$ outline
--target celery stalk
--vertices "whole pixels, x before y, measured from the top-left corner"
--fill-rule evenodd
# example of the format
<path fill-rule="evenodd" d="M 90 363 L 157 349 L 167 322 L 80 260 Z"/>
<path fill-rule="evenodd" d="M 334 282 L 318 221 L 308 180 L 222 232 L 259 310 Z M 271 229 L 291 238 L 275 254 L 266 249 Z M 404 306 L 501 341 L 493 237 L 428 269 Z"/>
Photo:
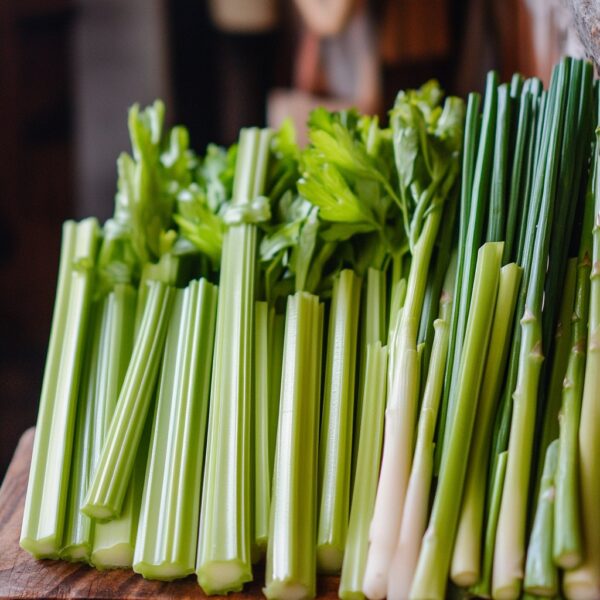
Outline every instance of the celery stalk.
<path fill-rule="evenodd" d="M 110 519 L 120 516 L 125 496 L 133 470 L 137 452 L 154 392 L 172 304 L 173 288 L 159 281 L 148 281 L 149 290 L 140 327 L 129 366 L 119 396 L 114 414 L 82 510 L 87 515 L 100 520 Z"/>
<path fill-rule="evenodd" d="M 324 394 L 319 454 L 320 488 L 320 501 L 317 540 L 317 564 L 320 572 L 335 573 L 341 569 L 347 532 L 350 504 L 350 491 L 353 419 L 354 415 L 356 356 L 361 280 L 350 270 L 343 270 L 335 280 L 330 311 Z"/>
<path fill-rule="evenodd" d="M 524 583 L 524 588 L 527 593 L 543 596 L 554 597 L 558 592 L 558 572 L 552 557 L 552 541 L 556 508 L 555 501 L 555 480 L 558 458 L 558 439 L 549 445 L 545 455 L 544 466 L 532 530 L 528 547 Z"/>
<path fill-rule="evenodd" d="M 415 455 L 409 480 L 399 536 L 395 553 L 390 569 L 387 596 L 389 600 L 408 598 L 420 550 L 421 543 L 427 522 L 430 492 L 433 476 L 435 437 L 435 431 L 443 385 L 449 338 L 449 321 L 452 310 L 452 306 L 456 276 L 456 254 L 453 254 L 443 287 L 439 305 L 438 317 L 434 322 L 434 339 L 419 417 Z"/>
<path fill-rule="evenodd" d="M 267 546 L 271 496 L 271 486 L 276 436 L 277 432 L 278 398 L 281 375 L 281 364 L 284 318 L 280 315 L 276 315 L 274 308 L 270 307 L 267 302 L 257 302 L 255 308 L 255 374 L 254 452 L 255 462 L 254 493 L 254 544 L 260 555 L 264 555 Z"/>
<path fill-rule="evenodd" d="M 254 482 L 254 545 L 262 555 L 267 546 L 271 493 L 271 458 L 269 450 L 270 444 L 269 436 L 271 432 L 270 426 L 270 416 L 269 337 L 270 311 L 268 302 L 256 302 L 255 309 L 255 381 L 254 448 L 255 473 Z"/>
<path fill-rule="evenodd" d="M 598 400 L 598 391 L 600 387 L 600 180 L 598 176 L 600 144 L 597 139 L 594 157 L 595 172 L 592 256 L 587 353 L 579 430 L 579 459 L 583 553 L 583 561 L 576 569 L 565 572 L 563 586 L 566 597 L 580 600 L 600 597 L 600 519 L 598 519 L 598 498 L 600 498 L 600 461 L 598 461 L 600 437 L 600 404 Z"/>
<path fill-rule="evenodd" d="M 314 597 L 316 592 L 316 525 L 317 461 L 321 372 L 321 355 L 323 320 L 323 308 L 316 296 L 302 291 L 288 298 L 278 431 L 273 482 L 273 490 L 264 593 L 267 598 L 281 600 L 297 600 Z"/>
<path fill-rule="evenodd" d="M 171 580 L 193 574 L 195 567 L 201 484 L 216 310 L 217 288 L 203 279 L 190 283 L 186 289 L 177 291 L 164 354 L 143 496 L 141 506 L 133 566 L 134 570 L 149 579 Z"/>
<path fill-rule="evenodd" d="M 134 337 L 134 324 L 136 320 L 136 302 L 137 294 L 132 286 L 125 284 L 116 284 L 104 303 L 102 331 L 98 369 L 93 447 L 94 451 L 94 468 L 98 462 L 131 357 Z M 94 530 L 91 562 L 99 569 L 131 566 L 137 521 L 135 518 L 134 501 L 139 492 L 128 492 L 124 501 L 124 507 L 120 517 L 107 523 L 94 522 Z M 139 477 L 133 477 L 137 489 L 139 489 Z"/>
<path fill-rule="evenodd" d="M 448 573 L 452 557 L 452 552 L 460 510 L 460 504 L 467 467 L 468 455 L 484 368 L 484 361 L 480 358 L 487 353 L 500 275 L 500 268 L 503 251 L 503 242 L 485 243 L 478 253 L 468 321 L 465 333 L 459 377 L 456 386 L 457 393 L 454 415 L 449 423 L 451 427 L 444 432 L 449 435 L 447 450 L 441 466 L 431 517 L 423 541 L 409 598 L 445 599 Z"/>
<path fill-rule="evenodd" d="M 485 503 L 485 484 L 488 468 L 493 425 L 509 348 L 514 313 L 518 296 L 522 270 L 516 264 L 512 263 L 501 268 L 498 293 L 489 346 L 479 398 L 476 418 L 471 445 L 462 506 L 455 542 L 451 570 L 451 577 L 455 584 L 462 587 L 472 586 L 479 580 L 481 560 L 481 548 Z"/>
<path fill-rule="evenodd" d="M 93 432 L 95 421 L 95 408 L 98 364 L 101 335 L 103 302 L 99 301 L 92 304 L 89 322 L 89 330 L 85 353 L 83 374 L 78 401 L 73 450 L 65 526 L 62 544 L 61 557 L 68 560 L 89 562 L 92 548 L 93 523 L 91 519 L 80 512 L 80 507 L 86 493 L 93 466 Z"/>
<path fill-rule="evenodd" d="M 96 219 L 87 219 L 77 224 L 71 221 L 64 223 L 56 300 L 42 390 L 20 541 L 21 546 L 37 558 L 57 558 L 62 541 L 72 451 L 73 433 L 90 303 L 94 264 L 99 233 Z"/>
<path fill-rule="evenodd" d="M 370 267 L 367 272 L 366 284 L 363 288 L 363 297 L 361 301 L 361 314 L 359 320 L 359 358 L 360 362 L 359 379 L 359 384 L 355 407 L 353 455 L 352 463 L 354 467 L 352 471 L 354 477 L 358 451 L 359 437 L 359 430 L 362 425 L 362 406 L 364 394 L 367 349 L 369 345 L 378 341 L 383 344 L 386 338 L 386 303 L 387 299 L 386 272 Z"/>
<path fill-rule="evenodd" d="M 268 204 L 262 196 L 267 167 L 270 134 L 269 130 L 245 129 L 240 134 L 232 203 L 226 216 L 230 226 L 224 234 L 210 401 L 207 444 L 196 571 L 199 583 L 207 595 L 241 590 L 244 583 L 252 579 L 251 550 L 251 491 L 250 482 L 251 454 L 252 376 L 253 356 L 255 275 L 257 255 L 257 222 L 268 214 Z"/>
<path fill-rule="evenodd" d="M 353 488 L 351 509 L 338 596 L 344 600 L 361 600 L 364 596 L 362 589 L 368 549 L 369 528 L 373 511 L 380 463 L 383 431 L 383 421 L 386 397 L 387 369 L 387 348 L 381 346 L 381 342 L 377 341 L 367 346 L 363 399 L 364 405 L 368 410 L 363 411 L 358 443 L 355 481 L 360 483 Z"/>
<path fill-rule="evenodd" d="M 140 506 L 143 492 L 150 431 L 150 420 L 145 426 L 138 448 L 138 452 L 128 486 L 125 495 L 120 516 L 108 522 L 95 522 L 91 562 L 97 570 L 132 568 L 138 527 Z"/>

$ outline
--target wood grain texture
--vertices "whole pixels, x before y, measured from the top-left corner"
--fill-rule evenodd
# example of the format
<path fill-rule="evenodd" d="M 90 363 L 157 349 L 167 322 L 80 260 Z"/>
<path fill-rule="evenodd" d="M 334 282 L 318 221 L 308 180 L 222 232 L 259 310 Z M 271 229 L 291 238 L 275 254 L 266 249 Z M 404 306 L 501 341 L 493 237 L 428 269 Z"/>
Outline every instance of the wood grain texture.
<path fill-rule="evenodd" d="M 19 541 L 22 517 L 35 429 L 31 428 L 24 433 L 18 445 L 0 491 L 0 599 L 12 598 L 25 599 L 53 598 L 60 599 L 74 598 L 123 599 L 143 598 L 170 599 L 205 598 L 194 577 L 170 583 L 145 580 L 139 575 L 127 570 L 119 570 L 100 572 L 86 565 L 46 560 L 39 562 L 19 547 Z M 262 596 L 263 573 L 261 568 L 257 573 L 257 580 L 247 587 L 245 593 L 229 594 L 231 600 L 247 600 Z M 337 599 L 338 577 L 324 577 L 319 580 L 319 598 Z"/>

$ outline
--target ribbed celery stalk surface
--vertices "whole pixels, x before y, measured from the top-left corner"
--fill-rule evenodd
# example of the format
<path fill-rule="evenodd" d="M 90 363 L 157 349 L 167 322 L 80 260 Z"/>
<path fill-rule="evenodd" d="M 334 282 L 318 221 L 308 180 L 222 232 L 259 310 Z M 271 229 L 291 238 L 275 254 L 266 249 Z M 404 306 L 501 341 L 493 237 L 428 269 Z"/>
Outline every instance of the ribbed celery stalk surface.
<path fill-rule="evenodd" d="M 38 558 L 57 558 L 61 549 L 69 482 L 75 421 L 93 282 L 93 268 L 96 258 L 99 231 L 96 219 L 88 219 L 77 223 L 70 221 L 64 223 L 57 291 L 48 352 L 41 394 L 40 405 L 20 541 L 22 547 Z"/>
<path fill-rule="evenodd" d="M 133 471 L 138 449 L 153 396 L 171 310 L 172 300 L 174 292 L 170 286 L 160 281 L 150 281 L 148 297 L 145 304 L 142 320 L 126 375 L 118 399 L 114 414 L 82 509 L 85 514 L 96 519 L 105 520 L 118 517 L 121 513 L 125 497 Z"/>
<path fill-rule="evenodd" d="M 257 256 L 257 221 L 268 216 L 264 211 L 265 200 L 263 193 L 269 155 L 270 131 L 245 128 L 240 135 L 232 201 L 229 211 L 229 226 L 224 236 L 221 263 L 221 270 L 209 412 L 209 419 L 196 570 L 200 586 L 209 594 L 240 590 L 244 583 L 252 579 L 252 559 L 251 555 L 252 523 L 250 475 L 251 461 L 252 380 L 254 344 L 255 275 Z"/>
<path fill-rule="evenodd" d="M 321 356 L 323 321 L 323 307 L 316 296 L 302 291 L 288 298 L 286 321 L 278 430 L 274 472 L 271 517 L 267 555 L 264 594 L 270 600 L 297 600 L 314 597 L 316 593 L 317 462 L 321 379 Z"/>
<path fill-rule="evenodd" d="M 355 481 L 359 482 L 353 489 L 350 516 L 338 595 L 343 600 L 362 600 L 364 596 L 362 589 L 368 549 L 368 539 L 375 498 L 380 463 L 387 381 L 387 348 L 379 342 L 367 345 L 363 394 L 364 409 L 359 430 Z"/>
<path fill-rule="evenodd" d="M 157 404 L 152 433 L 133 564 L 134 570 L 149 579 L 172 579 L 192 574 L 195 569 L 201 486 L 216 311 L 217 291 L 215 286 L 203 280 L 190 282 L 186 289 L 177 291 L 166 343 L 157 397 Z"/>
<path fill-rule="evenodd" d="M 319 455 L 320 469 L 320 501 L 317 540 L 317 563 L 320 571 L 328 573 L 337 572 L 341 569 L 346 539 L 350 507 L 350 489 L 352 458 L 352 439 L 355 397 L 355 379 L 357 355 L 358 322 L 360 311 L 360 295 L 361 281 L 352 270 L 342 270 L 334 284 L 330 313 Z"/>

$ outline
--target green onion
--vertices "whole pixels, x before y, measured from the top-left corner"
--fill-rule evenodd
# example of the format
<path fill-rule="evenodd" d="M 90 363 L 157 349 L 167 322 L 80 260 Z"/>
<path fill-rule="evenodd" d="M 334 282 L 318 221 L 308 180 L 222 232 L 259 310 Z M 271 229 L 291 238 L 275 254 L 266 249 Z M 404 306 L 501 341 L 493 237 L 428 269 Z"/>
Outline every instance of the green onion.
<path fill-rule="evenodd" d="M 252 397 L 252 382 L 255 274 L 257 255 L 257 227 L 254 223 L 268 216 L 268 202 L 262 196 L 266 174 L 271 133 L 267 130 L 244 129 L 240 135 L 232 202 L 225 217 L 230 225 L 224 236 L 221 263 L 221 272 L 214 352 L 199 539 L 196 569 L 199 583 L 205 592 L 209 594 L 240 590 L 244 583 L 252 579 L 251 551 L 250 468 Z"/>
<path fill-rule="evenodd" d="M 540 451 L 544 453 L 552 441 L 559 437 L 559 414 L 562 398 L 563 384 L 571 347 L 571 333 L 573 309 L 575 297 L 577 266 L 577 258 L 571 258 L 567 264 L 559 314 L 556 330 L 550 380 L 547 393 L 547 399 L 540 445 Z"/>
<path fill-rule="evenodd" d="M 21 546 L 37 558 L 57 558 L 61 548 L 69 483 L 74 428 L 91 297 L 93 270 L 99 235 L 98 225 L 95 219 L 88 219 L 76 224 L 70 220 L 64 224 L 56 300 L 53 316 L 52 327 L 41 395 L 39 413 L 20 541 Z"/>
<path fill-rule="evenodd" d="M 541 312 L 556 182 L 558 171 L 558 156 L 563 128 L 564 109 L 568 89 L 570 61 L 565 60 L 559 66 L 555 75 L 549 103 L 550 112 L 544 134 L 547 152 L 545 159 L 540 165 L 533 198 L 540 197 L 539 213 L 536 219 L 535 240 L 531 249 L 531 271 L 526 286 L 526 298 L 522 321 L 522 333 L 519 356 L 517 386 L 513 394 L 514 404 L 510 432 L 508 460 L 494 554 L 493 595 L 501 599 L 518 598 L 520 593 L 525 553 L 525 531 L 535 423 L 541 365 L 543 360 Z"/>
<path fill-rule="evenodd" d="M 492 467 L 492 478 L 490 489 L 490 495 L 484 539 L 485 539 L 480 579 L 476 585 L 468 590 L 476 596 L 487 598 L 491 597 L 492 574 L 495 545 L 495 539 L 505 477 L 508 455 L 508 451 L 503 451 L 496 455 Z"/>
<path fill-rule="evenodd" d="M 147 578 L 168 580 L 193 574 L 195 567 L 201 485 L 217 297 L 217 288 L 203 279 L 191 282 L 185 290 L 177 292 L 166 344 L 157 399 L 157 405 L 152 434 L 144 492 L 141 505 L 133 568 Z"/>
<path fill-rule="evenodd" d="M 434 341 L 420 411 L 414 459 L 406 493 L 405 506 L 396 551 L 390 567 L 387 596 L 390 600 L 406 598 L 409 594 L 427 522 L 430 492 L 433 475 L 435 439 L 435 432 L 439 405 L 442 393 L 449 337 L 449 321 L 451 313 L 456 277 L 456 254 L 453 254 L 447 274 L 439 304 L 439 316 L 434 322 Z"/>
<path fill-rule="evenodd" d="M 598 400 L 598 391 L 600 387 L 600 178 L 598 174 L 600 155 L 600 146 L 597 133 L 594 161 L 595 170 L 592 257 L 590 303 L 587 349 L 587 354 L 579 430 L 579 462 L 581 501 L 581 526 L 583 542 L 583 562 L 575 569 L 565 573 L 563 585 L 566 596 L 575 599 L 594 598 L 600 594 L 600 521 L 598 517 L 598 498 L 600 498 L 600 464 L 598 460 L 600 439 L 600 404 Z"/>
<path fill-rule="evenodd" d="M 114 414 L 82 510 L 88 516 L 101 520 L 106 520 L 120 516 L 150 406 L 152 400 L 161 358 L 172 304 L 173 288 L 159 281 L 148 281 L 149 290 L 140 327 L 129 366 L 119 396 Z"/>
<path fill-rule="evenodd" d="M 484 226 L 488 204 L 491 176 L 498 94 L 498 75 L 494 72 L 488 72 L 483 113 L 475 167 L 473 173 L 471 198 L 468 205 L 469 213 L 465 229 L 460 231 L 456 297 L 457 301 L 454 303 L 450 334 L 449 359 L 446 378 L 443 407 L 447 404 L 447 410 L 443 408 L 440 439 L 438 451 L 442 463 L 448 436 L 452 430 L 455 402 L 455 388 L 460 367 L 462 346 L 466 328 L 478 249 L 484 241 Z"/>
<path fill-rule="evenodd" d="M 475 274 L 469 318 L 465 334 L 459 378 L 456 385 L 457 393 L 456 411 L 452 423 L 446 454 L 442 464 L 429 524 L 424 536 L 417 566 L 410 593 L 411 598 L 444 599 L 460 509 L 460 503 L 467 466 L 468 455 L 484 367 L 481 357 L 486 355 L 490 336 L 498 286 L 503 249 L 503 242 L 486 243 L 479 252 Z"/>
<path fill-rule="evenodd" d="M 302 291 L 288 298 L 285 335 L 279 419 L 273 481 L 273 490 L 264 593 L 267 598 L 279 600 L 295 600 L 314 597 L 316 593 L 317 461 L 321 375 L 321 355 L 323 320 L 323 308 L 316 296 Z"/>
<path fill-rule="evenodd" d="M 555 597 L 558 592 L 558 573 L 552 557 L 554 521 L 556 517 L 555 494 L 555 477 L 558 459 L 558 439 L 549 445 L 545 455 L 544 466 L 532 530 L 528 547 L 525 573 L 524 588 L 527 593 L 542 596 Z"/>
<path fill-rule="evenodd" d="M 573 307 L 573 317 L 570 353 L 563 386 L 562 402 L 559 419 L 560 430 L 556 484 L 555 520 L 553 550 L 554 561 L 559 566 L 566 569 L 571 569 L 581 564 L 583 551 L 581 537 L 579 479 L 578 437 L 585 372 L 589 313 L 593 215 L 594 207 L 594 192 L 591 176 L 589 190 L 587 195 L 579 250 L 575 299 Z"/>
<path fill-rule="evenodd" d="M 457 531 L 451 570 L 451 578 L 458 586 L 467 587 L 476 584 L 480 574 L 482 533 L 484 524 L 485 488 L 482 482 L 486 482 L 494 417 L 500 393 L 510 342 L 510 337 L 522 271 L 516 264 L 512 263 L 501 268 L 498 293 L 489 346 L 477 408 L 477 412 L 471 445 L 460 518 Z"/>
<path fill-rule="evenodd" d="M 361 280 L 350 270 L 343 270 L 335 280 L 330 310 L 328 341 L 319 454 L 320 470 L 320 505 L 317 538 L 317 562 L 319 570 L 326 573 L 338 572 L 342 565 L 350 507 L 350 486 L 352 459 L 352 441 L 358 325 Z"/>
<path fill-rule="evenodd" d="M 398 540 L 404 499 L 409 479 L 420 385 L 417 347 L 419 326 L 431 257 L 442 218 L 443 208 L 458 175 L 459 167 L 459 150 L 462 137 L 463 103 L 454 98 L 448 98 L 438 117 L 437 128 L 432 132 L 425 124 L 421 95 L 424 91 L 424 87 L 417 93 L 399 94 L 392 115 L 392 128 L 394 132 L 396 164 L 404 196 L 420 188 L 410 225 L 412 259 L 406 287 L 406 296 L 395 334 L 395 340 L 390 346 L 390 385 L 388 407 L 386 411 L 382 465 L 370 536 L 370 545 L 364 584 L 364 594 L 373 599 L 384 598 L 387 590 L 388 571 Z M 418 170 L 419 160 L 425 161 L 425 155 L 437 165 L 428 171 L 421 165 L 425 174 Z M 442 143 L 438 136 L 443 136 L 443 152 L 429 154 L 429 143 Z M 414 183 L 413 177 L 423 178 Z"/>
<path fill-rule="evenodd" d="M 367 353 L 363 394 L 364 408 L 359 431 L 355 481 L 359 482 L 353 489 L 350 516 L 338 595 L 343 600 L 362 600 L 364 596 L 362 589 L 367 557 L 369 538 L 369 530 L 374 506 L 381 455 L 383 431 L 383 423 L 386 395 L 387 363 L 387 348 L 381 346 L 381 342 L 375 342 L 367 346 Z"/>

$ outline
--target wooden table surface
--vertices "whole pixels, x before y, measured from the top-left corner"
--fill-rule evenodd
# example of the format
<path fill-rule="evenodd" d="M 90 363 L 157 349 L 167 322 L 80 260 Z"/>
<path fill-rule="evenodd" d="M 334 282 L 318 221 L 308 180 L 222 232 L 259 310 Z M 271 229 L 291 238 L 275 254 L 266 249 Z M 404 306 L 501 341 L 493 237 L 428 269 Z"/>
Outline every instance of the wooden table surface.
<path fill-rule="evenodd" d="M 11 598 L 29 599 L 48 598 L 100 598 L 104 599 L 121 598 L 153 598 L 160 599 L 183 598 L 205 598 L 194 577 L 169 583 L 145 580 L 139 575 L 127 570 L 116 570 L 108 572 L 100 572 L 86 565 L 46 560 L 39 562 L 19 547 L 19 539 L 34 433 L 33 428 L 26 431 L 20 440 L 0 491 L 0 599 Z M 337 598 L 338 577 L 324 577 L 319 580 L 319 598 Z M 236 600 L 260 597 L 263 580 L 262 573 L 258 573 L 257 581 L 247 586 L 244 593 L 230 594 L 228 598 Z"/>

